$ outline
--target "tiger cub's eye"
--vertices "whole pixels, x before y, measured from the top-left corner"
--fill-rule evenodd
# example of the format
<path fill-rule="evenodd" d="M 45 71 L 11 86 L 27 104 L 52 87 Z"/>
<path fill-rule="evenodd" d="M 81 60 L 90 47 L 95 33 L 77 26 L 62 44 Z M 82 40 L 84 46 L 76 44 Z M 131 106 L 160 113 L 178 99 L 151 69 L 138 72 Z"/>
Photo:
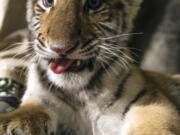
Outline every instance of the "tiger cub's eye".
<path fill-rule="evenodd" d="M 87 0 L 88 7 L 91 9 L 96 10 L 101 7 L 103 0 Z"/>
<path fill-rule="evenodd" d="M 43 2 L 44 6 L 48 7 L 52 7 L 52 6 L 54 2 L 54 0 L 43 0 Z"/>

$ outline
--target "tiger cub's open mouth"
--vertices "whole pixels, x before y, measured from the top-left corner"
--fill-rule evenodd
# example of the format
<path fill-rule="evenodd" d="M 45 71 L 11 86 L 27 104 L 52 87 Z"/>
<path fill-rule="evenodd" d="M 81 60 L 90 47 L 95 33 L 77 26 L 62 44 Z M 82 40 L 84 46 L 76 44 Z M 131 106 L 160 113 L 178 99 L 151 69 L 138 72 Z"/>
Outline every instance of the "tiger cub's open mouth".
<path fill-rule="evenodd" d="M 78 60 L 68 59 L 62 58 L 64 59 L 54 59 L 50 60 L 49 67 L 55 74 L 61 74 L 65 72 L 76 72 L 81 71 L 87 68 L 92 69 L 93 65 L 93 63 L 92 59 L 86 60 Z"/>

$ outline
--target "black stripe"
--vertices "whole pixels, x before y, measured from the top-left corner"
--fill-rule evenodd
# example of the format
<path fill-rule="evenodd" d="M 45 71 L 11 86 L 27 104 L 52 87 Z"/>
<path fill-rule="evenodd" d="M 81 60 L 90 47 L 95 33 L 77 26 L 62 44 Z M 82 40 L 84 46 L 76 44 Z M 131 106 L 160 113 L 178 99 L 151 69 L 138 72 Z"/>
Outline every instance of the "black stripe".
<path fill-rule="evenodd" d="M 36 31 L 41 27 L 39 25 L 38 27 L 33 30 Z"/>
<path fill-rule="evenodd" d="M 103 35 L 105 35 L 105 33 L 102 29 L 98 24 L 93 24 L 93 25 L 97 31 L 98 32 Z"/>
<path fill-rule="evenodd" d="M 118 57 L 114 56 L 110 56 L 112 57 L 110 58 L 109 59 L 106 63 L 102 63 L 105 65 L 100 67 L 100 68 L 94 75 L 89 82 L 85 88 L 90 89 L 98 88 L 101 89 L 102 87 L 102 78 L 103 74 L 106 74 L 104 73 L 109 74 L 107 73 L 106 73 L 114 63 L 118 61 Z M 120 52 L 118 52 L 117 55 L 120 56 L 123 54 Z"/>
<path fill-rule="evenodd" d="M 86 84 L 88 85 L 84 87 L 87 89 L 92 89 L 97 88 L 101 89 L 102 87 L 102 78 L 103 74 L 105 74 L 108 69 L 109 71 L 110 67 L 119 59 L 116 57 L 111 57 L 113 58 L 109 60 L 108 63 L 104 63 L 104 67 L 101 66 L 90 80 L 88 84 Z"/>
<path fill-rule="evenodd" d="M 114 94 L 116 101 L 119 97 L 120 99 L 121 94 L 122 95 L 124 88 L 124 87 L 132 73 L 133 72 L 128 72 L 124 79 L 123 79 L 119 85 L 117 90 L 115 94 L 115 96 Z"/>
<path fill-rule="evenodd" d="M 93 89 L 94 87 L 101 88 L 101 83 L 102 83 L 101 81 L 101 77 L 105 71 L 105 70 L 102 66 L 94 75 L 91 79 L 87 85 L 87 86 L 84 87 L 87 89 Z"/>
<path fill-rule="evenodd" d="M 105 7 L 103 8 L 102 8 L 93 12 L 93 15 L 95 15 L 108 9 Z"/>
<path fill-rule="evenodd" d="M 96 57 L 93 55 L 96 55 L 97 57 L 98 51 L 98 50 L 91 51 L 90 49 L 90 51 L 85 53 L 86 54 L 81 54 L 81 56 L 90 57 Z"/>
<path fill-rule="evenodd" d="M 89 40 L 87 41 L 83 44 L 82 45 L 80 48 L 81 49 L 83 49 L 96 39 L 96 36 L 94 34 L 93 37 Z"/>
<path fill-rule="evenodd" d="M 34 24 L 33 27 L 34 31 L 37 31 L 40 27 L 39 23 L 40 25 L 40 22 L 38 22 Z M 39 26 L 38 27 L 38 25 L 39 25 Z"/>
<path fill-rule="evenodd" d="M 35 27 L 40 24 L 40 21 L 39 21 L 35 23 L 34 22 L 33 27 Z"/>
<path fill-rule="evenodd" d="M 126 107 L 123 113 L 124 116 L 129 110 L 131 106 L 135 103 L 142 97 L 146 94 L 147 91 L 145 87 L 144 89 L 139 92 L 135 97 Z"/>
<path fill-rule="evenodd" d="M 94 47 L 99 43 L 95 44 L 89 46 L 80 52 L 80 54 L 82 54 L 88 52 L 94 48 Z"/>
<path fill-rule="evenodd" d="M 37 3 L 36 8 L 35 10 L 39 12 L 45 12 L 45 10 L 38 4 Z"/>
<path fill-rule="evenodd" d="M 106 15 L 106 18 L 102 19 L 104 20 L 100 22 L 107 23 L 112 22 L 113 17 L 110 15 L 107 17 Z M 118 25 L 118 27 L 119 27 L 119 26 Z"/>
<path fill-rule="evenodd" d="M 11 121 L 10 119 L 4 119 L 1 121 L 0 119 L 0 121 L 3 125 L 2 129 L 3 128 L 2 130 L 5 131 L 7 131 L 8 126 Z"/>
<path fill-rule="evenodd" d="M 41 46 L 42 45 L 44 48 L 45 46 L 45 45 L 43 41 L 38 37 L 39 38 L 37 38 Z M 37 45 L 38 49 L 42 50 L 40 46 Z"/>
<path fill-rule="evenodd" d="M 107 26 L 100 23 L 97 24 L 103 29 L 101 30 L 103 30 L 107 31 L 115 35 L 116 33 L 117 35 L 117 30 L 111 28 Z"/>
<path fill-rule="evenodd" d="M 78 40 L 75 45 L 73 46 L 75 47 L 73 47 L 69 50 L 66 52 L 66 56 L 67 55 L 75 51 L 77 51 L 75 50 L 79 47 L 80 43 Z"/>
<path fill-rule="evenodd" d="M 132 73 L 130 72 L 129 71 L 123 79 L 118 86 L 117 90 L 114 95 L 114 97 L 113 97 L 111 102 L 110 103 L 107 107 L 108 108 L 112 106 L 122 95 L 122 94 L 124 91 L 124 87 Z"/>

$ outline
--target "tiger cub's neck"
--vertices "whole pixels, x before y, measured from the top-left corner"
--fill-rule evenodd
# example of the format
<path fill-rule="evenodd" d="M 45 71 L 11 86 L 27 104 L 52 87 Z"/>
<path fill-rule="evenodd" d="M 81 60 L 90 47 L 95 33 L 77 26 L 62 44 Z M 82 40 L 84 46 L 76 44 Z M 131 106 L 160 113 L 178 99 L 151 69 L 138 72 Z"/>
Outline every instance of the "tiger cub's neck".
<path fill-rule="evenodd" d="M 45 73 L 41 72 L 38 67 L 37 64 L 32 64 L 31 68 L 30 69 L 28 81 L 27 91 L 23 99 L 23 101 L 30 100 L 36 101 L 37 103 L 46 104 L 47 102 L 50 104 L 58 104 L 60 100 L 61 101 L 65 104 L 71 108 L 75 110 L 79 108 L 80 107 L 84 107 L 91 110 L 92 105 L 95 106 L 101 110 L 105 110 L 108 108 L 112 108 L 118 105 L 120 107 L 122 103 L 122 114 L 125 110 L 125 109 L 124 105 L 129 103 L 131 98 L 139 92 L 142 88 L 138 88 L 142 86 L 136 86 L 135 81 L 135 80 L 138 81 L 138 77 L 132 77 L 132 74 L 137 74 L 131 69 L 127 70 L 123 70 L 119 68 L 119 71 L 115 73 L 111 72 L 101 71 L 102 72 L 97 71 L 94 73 L 92 82 L 89 83 L 93 84 L 88 86 L 89 87 L 79 89 L 79 91 L 76 91 L 72 89 L 67 89 L 59 88 L 54 85 L 51 83 L 49 83 L 48 78 L 44 79 Z M 126 83 L 129 82 L 130 80 L 131 84 L 127 86 Z M 127 94 L 131 91 L 133 91 L 132 95 Z M 132 90 L 133 86 L 135 88 Z M 120 97 L 123 95 L 123 98 Z"/>

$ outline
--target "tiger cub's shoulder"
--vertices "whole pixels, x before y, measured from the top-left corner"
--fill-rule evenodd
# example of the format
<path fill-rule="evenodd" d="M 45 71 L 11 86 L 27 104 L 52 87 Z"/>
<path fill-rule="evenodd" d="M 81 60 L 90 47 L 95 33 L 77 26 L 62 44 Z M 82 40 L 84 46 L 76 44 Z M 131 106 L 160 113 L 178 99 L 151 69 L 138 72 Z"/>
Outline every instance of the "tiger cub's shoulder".
<path fill-rule="evenodd" d="M 158 89 L 161 93 L 170 99 L 177 107 L 178 108 L 180 108 L 180 75 L 167 75 L 162 73 L 146 70 L 138 68 L 135 68 L 141 75 L 145 81 L 145 85 L 148 87 L 154 88 Z"/>

